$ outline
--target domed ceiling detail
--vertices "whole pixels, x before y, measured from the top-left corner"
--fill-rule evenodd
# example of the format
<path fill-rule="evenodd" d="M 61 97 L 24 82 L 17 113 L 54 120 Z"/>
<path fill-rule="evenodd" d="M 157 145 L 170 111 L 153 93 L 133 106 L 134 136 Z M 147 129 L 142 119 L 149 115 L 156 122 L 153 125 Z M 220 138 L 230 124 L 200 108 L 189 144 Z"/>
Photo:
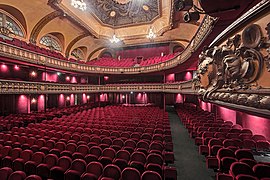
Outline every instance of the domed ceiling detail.
<path fill-rule="evenodd" d="M 91 11 L 98 20 L 104 25 L 114 27 L 118 27 L 143 24 L 150 23 L 154 20 L 160 17 L 161 13 L 160 6 L 160 0 L 85 0 L 86 4 L 90 7 Z"/>

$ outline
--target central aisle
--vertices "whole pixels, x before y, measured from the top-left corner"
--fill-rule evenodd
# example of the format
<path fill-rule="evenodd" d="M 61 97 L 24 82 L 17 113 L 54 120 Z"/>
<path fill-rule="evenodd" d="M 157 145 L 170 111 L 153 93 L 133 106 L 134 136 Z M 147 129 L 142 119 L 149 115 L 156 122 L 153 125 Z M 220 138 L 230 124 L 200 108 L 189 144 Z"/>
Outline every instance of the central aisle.
<path fill-rule="evenodd" d="M 174 108 L 170 106 L 170 107 L 167 106 L 166 110 L 169 114 L 170 123 L 173 141 L 174 146 L 175 164 L 177 168 L 177 174 L 178 172 L 177 179 L 180 180 L 210 180 L 215 179 L 215 174 L 212 170 L 208 170 L 205 163 L 205 158 L 198 153 L 198 147 L 194 144 L 194 140 L 189 137 L 188 132 L 182 124 Z"/>

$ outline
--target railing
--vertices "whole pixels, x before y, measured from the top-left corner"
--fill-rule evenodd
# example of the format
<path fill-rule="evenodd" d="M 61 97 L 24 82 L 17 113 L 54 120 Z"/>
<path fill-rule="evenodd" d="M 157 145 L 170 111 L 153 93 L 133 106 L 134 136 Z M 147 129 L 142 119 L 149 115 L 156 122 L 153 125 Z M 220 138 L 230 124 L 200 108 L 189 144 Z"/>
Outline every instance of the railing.
<path fill-rule="evenodd" d="M 187 47 L 181 54 L 165 62 L 160 63 L 152 65 L 141 67 L 129 67 L 125 68 L 113 67 L 102 67 L 92 66 L 85 64 L 63 60 L 55 58 L 36 52 L 24 49 L 4 42 L 0 42 L 0 56 L 6 57 L 12 59 L 14 59 L 33 64 L 43 65 L 47 67 L 55 68 L 59 69 L 79 72 L 84 73 L 95 73 L 118 74 L 133 74 L 146 73 L 160 71 L 172 68 L 188 60 L 188 59 L 192 54 L 200 45 L 207 36 L 210 31 L 212 30 L 215 19 L 211 17 L 206 15 L 203 21 L 196 34 Z"/>
<path fill-rule="evenodd" d="M 180 82 L 176 83 L 164 84 L 160 83 L 142 84 L 121 84 L 99 85 L 91 85 L 69 84 L 61 84 L 55 83 L 37 82 L 17 81 L 11 80 L 0 80 L 0 94 L 44 94 L 77 93 L 94 93 L 103 92 L 101 93 L 110 92 L 152 92 L 169 93 L 198 94 L 198 88 L 194 86 L 192 81 Z"/>

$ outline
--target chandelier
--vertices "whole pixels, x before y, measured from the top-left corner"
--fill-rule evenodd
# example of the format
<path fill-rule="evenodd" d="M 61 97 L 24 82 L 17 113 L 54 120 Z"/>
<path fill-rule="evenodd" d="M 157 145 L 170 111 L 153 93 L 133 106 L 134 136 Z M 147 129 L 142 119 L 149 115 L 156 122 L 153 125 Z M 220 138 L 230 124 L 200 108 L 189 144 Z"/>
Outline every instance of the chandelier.
<path fill-rule="evenodd" d="M 148 39 L 152 39 L 156 38 L 156 35 L 153 31 L 152 27 L 150 27 L 148 35 L 146 36 Z"/>
<path fill-rule="evenodd" d="M 111 43 L 116 43 L 120 42 L 120 39 L 116 37 L 115 33 L 112 38 L 110 40 Z"/>
<path fill-rule="evenodd" d="M 75 8 L 79 9 L 83 11 L 85 11 L 87 7 L 86 8 L 86 3 L 82 1 L 84 0 L 71 0 L 71 5 Z"/>

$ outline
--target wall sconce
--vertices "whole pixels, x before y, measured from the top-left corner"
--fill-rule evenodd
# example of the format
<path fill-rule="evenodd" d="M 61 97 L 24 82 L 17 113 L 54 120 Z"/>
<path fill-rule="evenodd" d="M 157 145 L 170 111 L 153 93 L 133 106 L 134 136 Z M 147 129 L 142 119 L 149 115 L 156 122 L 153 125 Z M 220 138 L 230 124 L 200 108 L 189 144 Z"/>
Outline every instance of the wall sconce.
<path fill-rule="evenodd" d="M 34 97 L 33 99 L 32 97 L 31 104 L 35 104 L 37 101 Z"/>
<path fill-rule="evenodd" d="M 37 75 L 38 74 L 34 71 L 32 71 L 30 75 L 33 77 L 36 77 Z"/>
<path fill-rule="evenodd" d="M 67 95 L 66 100 L 69 101 L 70 99 L 69 95 L 68 97 Z"/>

